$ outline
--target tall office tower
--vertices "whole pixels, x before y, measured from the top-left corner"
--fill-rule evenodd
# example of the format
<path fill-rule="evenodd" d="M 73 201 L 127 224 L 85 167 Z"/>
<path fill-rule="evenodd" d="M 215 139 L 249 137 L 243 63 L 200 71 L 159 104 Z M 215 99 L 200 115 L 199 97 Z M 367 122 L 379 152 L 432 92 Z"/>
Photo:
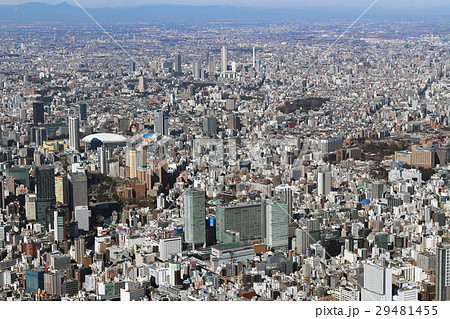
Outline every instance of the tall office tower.
<path fill-rule="evenodd" d="M 324 195 L 328 195 L 331 191 L 332 180 L 331 176 L 331 172 L 327 171 L 320 171 L 322 172 L 318 172 L 317 180 L 318 186 L 318 194 L 319 196 Z"/>
<path fill-rule="evenodd" d="M 436 279 L 437 301 L 446 301 L 450 300 L 450 244 L 444 243 L 442 246 L 438 247 L 437 252 L 436 275 Z"/>
<path fill-rule="evenodd" d="M 194 61 L 193 66 L 193 75 L 194 79 L 199 79 L 201 76 L 201 70 L 199 61 Z"/>
<path fill-rule="evenodd" d="M 208 116 L 205 118 L 203 118 L 203 132 L 208 133 L 212 135 L 216 135 L 217 133 L 217 119 L 213 116 Z"/>
<path fill-rule="evenodd" d="M 266 202 L 266 215 L 266 244 L 270 247 L 288 247 L 288 227 L 289 221 L 288 208 L 287 204 L 281 201 L 276 201 L 270 200 Z"/>
<path fill-rule="evenodd" d="M 54 272 L 48 272 L 44 273 L 44 289 L 46 293 L 50 295 L 61 296 L 62 292 L 61 285 L 62 280 L 61 275 L 62 274 L 58 271 Z"/>
<path fill-rule="evenodd" d="M 392 269 L 373 264 L 364 264 L 364 287 L 361 291 L 361 301 L 392 301 Z"/>
<path fill-rule="evenodd" d="M 69 188 L 69 202 L 71 211 L 73 211 L 75 206 L 88 206 L 88 191 L 87 176 L 82 172 L 77 172 L 68 174 Z"/>
<path fill-rule="evenodd" d="M 62 204 L 69 204 L 69 187 L 68 182 L 67 175 L 61 175 L 59 176 L 55 176 L 55 190 L 56 202 Z"/>
<path fill-rule="evenodd" d="M 84 103 L 80 103 L 79 106 L 79 117 L 81 121 L 83 121 L 87 120 L 87 105 Z"/>
<path fill-rule="evenodd" d="M 25 271 L 26 283 L 26 292 L 34 294 L 37 294 L 39 289 L 43 290 L 44 288 L 44 272 L 45 274 L 44 268 L 33 268 L 35 269 L 30 269 Z"/>
<path fill-rule="evenodd" d="M 107 158 L 106 149 L 104 145 L 102 146 L 97 148 L 97 157 L 99 173 L 107 175 Z"/>
<path fill-rule="evenodd" d="M 135 72 L 136 70 L 136 63 L 134 62 L 130 62 L 129 67 L 129 72 Z"/>
<path fill-rule="evenodd" d="M 377 181 L 373 183 L 372 184 L 372 199 L 378 199 L 383 198 L 384 185 L 382 182 L 378 181 Z"/>
<path fill-rule="evenodd" d="M 232 206 L 217 206 L 216 210 L 217 224 L 216 232 L 217 238 L 220 242 L 225 243 L 232 242 L 233 240 L 232 233 L 241 240 L 245 241 L 248 240 L 264 239 L 265 227 L 265 220 L 263 208 L 261 203 L 243 203 Z"/>
<path fill-rule="evenodd" d="M 308 231 L 300 228 L 298 228 L 295 230 L 296 240 L 296 245 L 297 253 L 300 254 L 306 254 L 306 250 L 309 246 L 310 242 L 308 234 Z"/>
<path fill-rule="evenodd" d="M 26 218 L 28 221 L 32 220 L 36 220 L 36 208 L 37 196 L 34 194 L 26 194 L 25 197 L 25 202 Z"/>
<path fill-rule="evenodd" d="M 140 145 L 137 150 L 136 153 L 136 163 L 138 168 L 147 167 L 148 162 L 147 157 L 147 148 L 149 147 L 142 145 Z"/>
<path fill-rule="evenodd" d="M 256 60 L 256 49 L 254 46 L 253 49 L 252 64 L 253 68 L 255 68 Z"/>
<path fill-rule="evenodd" d="M 43 102 L 37 101 L 35 102 L 33 102 L 33 123 L 36 125 L 40 123 L 44 123 L 44 106 Z"/>
<path fill-rule="evenodd" d="M 86 231 L 86 232 L 89 231 L 89 210 L 87 206 L 75 206 L 74 211 L 75 221 L 78 222 L 78 229 Z"/>
<path fill-rule="evenodd" d="M 37 128 L 36 126 L 35 130 L 36 138 L 35 136 L 36 145 L 42 146 L 44 141 L 47 141 L 47 131 L 45 127 L 41 127 Z"/>
<path fill-rule="evenodd" d="M 214 77 L 215 75 L 215 70 L 216 72 L 215 65 L 215 60 L 214 56 L 210 54 L 209 57 L 208 65 L 209 71 L 209 77 Z"/>
<path fill-rule="evenodd" d="M 196 244 L 202 244 L 206 241 L 205 219 L 206 215 L 205 196 L 205 191 L 193 189 L 185 190 L 184 197 L 184 209 L 185 231 L 185 239 L 187 243 L 195 245 Z"/>
<path fill-rule="evenodd" d="M 80 140 L 79 123 L 79 119 L 75 117 L 69 117 L 69 146 L 72 150 L 79 151 L 80 151 Z"/>
<path fill-rule="evenodd" d="M 277 199 L 282 201 L 285 202 L 288 206 L 288 212 L 290 217 L 292 217 L 292 210 L 293 196 L 293 192 L 291 187 L 287 186 L 277 186 L 275 189 L 274 194 Z"/>
<path fill-rule="evenodd" d="M 54 168 L 50 166 L 36 166 L 36 190 L 38 199 L 51 199 L 56 200 L 55 191 L 55 185 Z"/>
<path fill-rule="evenodd" d="M 130 178 L 133 179 L 133 178 L 137 178 L 137 170 L 138 166 L 137 159 L 137 151 L 134 149 L 133 149 L 128 152 L 129 156 L 129 160 L 128 158 L 129 164 Z"/>
<path fill-rule="evenodd" d="M 5 195 L 4 182 L 2 177 L 0 180 L 0 207 L 1 209 L 5 209 Z"/>
<path fill-rule="evenodd" d="M 66 223 L 68 224 L 71 222 L 66 220 L 66 213 L 64 209 L 57 209 L 53 211 L 53 218 L 54 216 L 53 222 L 54 236 L 54 240 L 57 242 L 63 242 L 68 234 L 67 230 Z"/>
<path fill-rule="evenodd" d="M 228 59 L 227 54 L 227 50 L 224 46 L 221 51 L 221 64 L 222 72 L 226 72 L 227 71 Z"/>
<path fill-rule="evenodd" d="M 75 260 L 78 264 L 82 264 L 83 263 L 83 259 L 85 255 L 86 249 L 85 242 L 85 238 L 86 237 L 82 236 L 74 240 L 75 252 Z"/>
<path fill-rule="evenodd" d="M 156 132 L 162 135 L 167 136 L 168 134 L 168 119 L 167 112 L 163 110 L 159 110 L 157 114 L 155 124 L 155 132 Z"/>
<path fill-rule="evenodd" d="M 231 115 L 230 117 L 229 115 L 228 126 L 229 129 L 240 130 L 241 128 L 240 118 L 239 117 L 235 115 Z"/>
<path fill-rule="evenodd" d="M 140 76 L 139 79 L 139 91 L 141 92 L 145 92 L 146 88 L 146 82 L 144 77 L 142 76 Z"/>
<path fill-rule="evenodd" d="M 175 56 L 174 71 L 176 73 L 180 73 L 182 72 L 181 63 L 181 56 L 180 54 L 176 54 Z"/>

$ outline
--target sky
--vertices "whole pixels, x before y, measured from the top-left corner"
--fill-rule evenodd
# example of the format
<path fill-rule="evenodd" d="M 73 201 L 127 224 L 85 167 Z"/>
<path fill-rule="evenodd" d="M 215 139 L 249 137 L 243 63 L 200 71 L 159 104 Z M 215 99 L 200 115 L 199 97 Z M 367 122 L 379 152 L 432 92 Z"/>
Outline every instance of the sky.
<path fill-rule="evenodd" d="M 245 6 L 250 7 L 254 6 L 263 7 L 292 8 L 297 8 L 303 6 L 315 7 L 328 6 L 367 7 L 375 0 L 76 0 L 83 6 L 88 8 L 99 7 L 131 6 L 151 4 L 173 4 L 196 5 L 227 5 L 239 7 Z M 420 8 L 449 5 L 449 0 L 378 0 L 374 7 L 385 8 Z M 0 4 L 17 4 L 31 2 L 44 2 L 54 4 L 62 2 L 62 0 L 0 0 Z M 75 5 L 74 0 L 66 0 L 67 3 Z"/>

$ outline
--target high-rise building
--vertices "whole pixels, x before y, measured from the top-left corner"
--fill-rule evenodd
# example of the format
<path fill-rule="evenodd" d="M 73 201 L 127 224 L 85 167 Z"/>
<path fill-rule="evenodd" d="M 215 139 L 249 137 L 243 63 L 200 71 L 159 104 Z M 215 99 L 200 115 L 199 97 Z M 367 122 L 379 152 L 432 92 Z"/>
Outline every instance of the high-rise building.
<path fill-rule="evenodd" d="M 327 171 L 320 171 L 322 172 L 318 172 L 317 180 L 318 186 L 318 196 L 327 195 L 331 192 L 332 179 L 331 178 L 331 172 Z"/>
<path fill-rule="evenodd" d="M 72 150 L 79 151 L 80 149 L 80 140 L 79 123 L 79 119 L 75 117 L 69 117 L 69 146 Z"/>
<path fill-rule="evenodd" d="M 217 206 L 216 209 L 217 224 L 216 233 L 218 240 L 223 243 L 228 243 L 234 240 L 229 233 L 233 233 L 242 241 L 263 239 L 265 231 L 265 223 L 263 211 L 261 203 L 241 203 L 243 204 Z"/>
<path fill-rule="evenodd" d="M 28 293 L 37 294 L 39 289 L 43 290 L 44 288 L 44 273 L 45 273 L 43 268 L 39 268 L 37 269 L 30 269 L 25 271 L 26 281 L 26 290 Z"/>
<path fill-rule="evenodd" d="M 55 209 L 53 212 L 53 216 L 54 240 L 57 242 L 63 242 L 66 238 L 68 234 L 69 230 L 67 226 L 70 224 L 70 220 L 66 220 L 67 215 L 66 211 L 68 210 L 66 209 L 63 208 L 59 209 Z"/>
<path fill-rule="evenodd" d="M 85 231 L 89 231 L 89 211 L 88 206 L 75 206 L 74 211 L 75 221 L 78 222 L 78 229 Z"/>
<path fill-rule="evenodd" d="M 372 184 L 372 199 L 378 199 L 383 198 L 384 185 L 382 182 L 378 181 L 377 181 L 373 183 Z"/>
<path fill-rule="evenodd" d="M 36 170 L 36 191 L 38 199 L 51 199 L 56 200 L 55 191 L 55 185 L 54 168 L 50 166 L 37 166 L 35 170 Z"/>
<path fill-rule="evenodd" d="M 293 193 L 292 188 L 288 186 L 277 186 L 274 191 L 274 194 L 277 199 L 282 201 L 286 203 L 287 204 L 289 216 L 292 217 L 292 215 Z"/>
<path fill-rule="evenodd" d="M 61 285 L 62 279 L 61 274 L 58 270 L 54 272 L 48 272 L 44 274 L 44 290 L 50 295 L 52 295 L 61 296 L 62 292 Z"/>
<path fill-rule="evenodd" d="M 75 250 L 75 260 L 78 264 L 82 264 L 83 263 L 83 259 L 85 255 L 86 251 L 85 241 L 85 237 L 83 236 L 82 236 L 74 240 Z"/>
<path fill-rule="evenodd" d="M 67 175 L 61 175 L 59 176 L 55 176 L 55 190 L 56 202 L 62 204 L 69 204 L 69 187 L 68 182 Z"/>
<path fill-rule="evenodd" d="M 81 121 L 83 121 L 87 120 L 87 105 L 84 103 L 80 103 L 79 106 L 79 117 Z"/>
<path fill-rule="evenodd" d="M 199 61 L 194 61 L 193 66 L 193 75 L 194 79 L 200 79 L 201 75 L 200 72 L 201 74 L 201 69 Z"/>
<path fill-rule="evenodd" d="M 221 66 L 222 72 L 226 72 L 228 68 L 227 69 L 228 63 L 227 51 L 226 47 L 223 47 L 221 51 Z"/>
<path fill-rule="evenodd" d="M 0 207 L 1 209 L 5 209 L 5 195 L 4 182 L 2 177 L 0 180 Z"/>
<path fill-rule="evenodd" d="M 208 116 L 204 118 L 203 119 L 203 132 L 208 133 L 212 135 L 216 135 L 217 133 L 217 119 L 213 116 Z"/>
<path fill-rule="evenodd" d="M 136 71 L 136 63 L 132 61 L 131 63 L 130 61 L 129 68 L 129 72 L 131 73 Z"/>
<path fill-rule="evenodd" d="M 209 77 L 214 77 L 215 75 L 216 70 L 215 63 L 215 59 L 213 55 L 211 53 L 209 56 L 208 66 L 209 70 Z"/>
<path fill-rule="evenodd" d="M 26 194 L 25 198 L 25 202 L 26 218 L 28 221 L 35 220 L 36 220 L 36 208 L 37 196 L 34 194 Z"/>
<path fill-rule="evenodd" d="M 185 242 L 192 244 L 203 244 L 206 238 L 205 221 L 206 214 L 205 197 L 205 191 L 201 190 L 194 189 L 190 189 L 185 191 L 184 196 L 184 209 L 185 231 Z"/>
<path fill-rule="evenodd" d="M 155 132 L 156 132 L 162 135 L 167 136 L 168 134 L 168 119 L 167 112 L 163 110 L 160 110 L 157 114 L 155 124 Z"/>
<path fill-rule="evenodd" d="M 437 293 L 436 293 L 438 301 L 446 301 L 450 300 L 450 244 L 445 243 L 437 249 L 436 277 L 436 287 Z"/>
<path fill-rule="evenodd" d="M 383 267 L 375 264 L 364 264 L 364 286 L 361 291 L 361 301 L 392 301 L 392 269 Z"/>
<path fill-rule="evenodd" d="M 43 102 L 37 101 L 35 102 L 33 102 L 33 122 L 36 126 L 37 125 L 40 123 L 44 124 L 44 106 Z"/>
<path fill-rule="evenodd" d="M 139 91 L 141 92 L 145 92 L 146 88 L 146 82 L 144 77 L 142 76 L 140 76 L 139 79 Z"/>
<path fill-rule="evenodd" d="M 252 63 L 253 68 L 255 68 L 256 58 L 256 49 L 257 48 L 253 47 Z"/>
<path fill-rule="evenodd" d="M 265 212 L 266 220 L 266 244 L 270 247 L 288 247 L 288 226 L 289 222 L 288 207 L 287 203 L 280 201 L 276 201 L 270 200 L 266 202 L 266 214 Z"/>
<path fill-rule="evenodd" d="M 176 73 L 180 73 L 182 72 L 181 63 L 181 56 L 180 54 L 176 54 L 175 56 L 174 71 Z"/>
<path fill-rule="evenodd" d="M 128 162 L 129 160 L 130 177 L 131 179 L 136 178 L 137 178 L 137 170 L 138 166 L 137 159 L 137 151 L 134 149 L 132 149 L 128 152 L 129 158 Z"/>
<path fill-rule="evenodd" d="M 306 254 L 306 250 L 309 246 L 309 240 L 308 231 L 300 228 L 298 228 L 295 230 L 296 240 L 296 245 L 297 253 L 300 254 Z"/>
<path fill-rule="evenodd" d="M 107 158 L 106 149 L 104 145 L 98 148 L 97 149 L 97 153 L 98 167 L 99 173 L 104 174 L 106 175 L 108 166 L 107 163 Z"/>
<path fill-rule="evenodd" d="M 82 172 L 77 172 L 68 174 L 69 190 L 69 202 L 71 211 L 73 211 L 76 206 L 88 206 L 88 193 L 87 176 Z"/>
<path fill-rule="evenodd" d="M 241 128 L 240 118 L 239 117 L 235 115 L 231 115 L 230 117 L 229 115 L 228 127 L 229 129 L 240 130 Z"/>

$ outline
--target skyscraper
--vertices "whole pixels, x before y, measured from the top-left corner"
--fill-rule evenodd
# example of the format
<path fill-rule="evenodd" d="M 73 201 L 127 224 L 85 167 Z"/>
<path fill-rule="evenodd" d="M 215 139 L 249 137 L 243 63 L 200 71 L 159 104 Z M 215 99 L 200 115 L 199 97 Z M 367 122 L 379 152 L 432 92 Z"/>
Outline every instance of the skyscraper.
<path fill-rule="evenodd" d="M 324 195 L 328 195 L 331 191 L 331 187 L 332 181 L 331 176 L 331 172 L 327 171 L 320 171 L 322 172 L 318 172 L 317 180 L 318 184 L 318 194 L 319 196 Z"/>
<path fill-rule="evenodd" d="M 222 72 L 226 72 L 227 71 L 228 59 L 227 54 L 227 50 L 224 46 L 221 51 L 221 64 Z"/>
<path fill-rule="evenodd" d="M 241 203 L 243 204 L 217 206 L 216 210 L 217 222 L 216 234 L 218 240 L 224 243 L 231 242 L 232 240 L 228 234 L 231 231 L 239 234 L 239 238 L 244 241 L 248 240 L 263 239 L 265 231 L 264 227 L 265 223 L 262 206 L 261 203 Z"/>
<path fill-rule="evenodd" d="M 191 189 L 185 191 L 184 196 L 184 209 L 185 231 L 185 239 L 187 243 L 194 244 L 202 244 L 206 241 L 205 220 L 206 215 L 205 196 L 205 192 L 201 190 Z"/>
<path fill-rule="evenodd" d="M 209 56 L 208 66 L 209 68 L 209 77 L 214 77 L 215 75 L 215 59 L 213 55 L 211 53 Z"/>
<path fill-rule="evenodd" d="M 57 242 L 61 242 L 65 240 L 68 232 L 67 233 L 68 230 L 66 226 L 70 221 L 66 221 L 66 213 L 64 209 L 56 209 L 53 211 L 54 217 L 53 223 L 54 235 L 54 240 Z"/>
<path fill-rule="evenodd" d="M 55 185 L 54 168 L 50 166 L 36 166 L 36 179 L 37 199 L 51 199 L 56 200 L 55 191 Z"/>
<path fill-rule="evenodd" d="M 55 176 L 55 190 L 56 202 L 62 204 L 69 204 L 69 191 L 68 180 L 66 175 L 61 175 L 59 176 Z"/>
<path fill-rule="evenodd" d="M 257 48 L 253 47 L 252 63 L 253 68 L 255 68 L 256 58 L 256 49 Z"/>
<path fill-rule="evenodd" d="M 130 62 L 129 67 L 129 72 L 131 73 L 136 71 L 136 63 L 134 62 Z"/>
<path fill-rule="evenodd" d="M 1 209 L 5 209 L 5 195 L 4 182 L 2 177 L 0 180 L 0 207 Z"/>
<path fill-rule="evenodd" d="M 80 120 L 84 121 L 87 120 L 87 105 L 84 103 L 80 103 L 79 106 L 79 116 Z"/>
<path fill-rule="evenodd" d="M 213 135 L 217 134 L 217 119 L 213 116 L 208 116 L 204 118 L 203 119 L 203 132 L 208 133 Z"/>
<path fill-rule="evenodd" d="M 361 291 L 361 301 L 392 301 L 392 269 L 373 264 L 364 264 L 364 287 Z"/>
<path fill-rule="evenodd" d="M 266 244 L 270 247 L 288 247 L 288 226 L 289 222 L 288 207 L 287 203 L 280 201 L 273 201 L 271 200 L 266 202 Z"/>
<path fill-rule="evenodd" d="M 98 163 L 99 173 L 103 174 L 107 174 L 107 164 L 106 149 L 104 145 L 98 148 L 97 149 L 97 157 Z"/>
<path fill-rule="evenodd" d="M 201 76 L 201 70 L 199 61 L 194 61 L 193 66 L 193 75 L 194 79 L 199 79 Z"/>
<path fill-rule="evenodd" d="M 181 56 L 180 54 L 176 54 L 175 56 L 174 71 L 176 73 L 180 73 L 182 72 L 181 63 Z"/>
<path fill-rule="evenodd" d="M 75 252 L 75 260 L 78 264 L 82 264 L 83 263 L 83 259 L 86 251 L 85 242 L 85 238 L 86 237 L 82 236 L 74 240 Z"/>
<path fill-rule="evenodd" d="M 155 132 L 159 133 L 166 136 L 168 135 L 168 119 L 166 111 L 162 110 L 159 110 L 157 114 L 155 124 Z"/>
<path fill-rule="evenodd" d="M 43 102 L 37 101 L 35 102 L 33 102 L 33 116 L 34 124 L 36 125 L 40 123 L 44 123 L 44 106 Z"/>
<path fill-rule="evenodd" d="M 437 298 L 438 301 L 446 301 L 450 300 L 450 244 L 445 244 L 437 248 L 436 282 Z"/>
<path fill-rule="evenodd" d="M 73 212 L 75 206 L 88 206 L 88 192 L 87 177 L 84 173 L 80 172 L 77 172 L 68 174 L 69 188 L 69 196 L 70 208 Z"/>
<path fill-rule="evenodd" d="M 79 151 L 80 149 L 80 140 L 79 123 L 79 119 L 75 117 L 69 117 L 69 146 L 72 150 Z"/>

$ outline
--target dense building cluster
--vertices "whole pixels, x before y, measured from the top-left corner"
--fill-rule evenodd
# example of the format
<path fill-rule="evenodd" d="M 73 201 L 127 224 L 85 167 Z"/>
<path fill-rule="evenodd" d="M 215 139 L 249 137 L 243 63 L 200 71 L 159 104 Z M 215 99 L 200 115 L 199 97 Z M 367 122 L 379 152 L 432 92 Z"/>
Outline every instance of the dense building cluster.
<path fill-rule="evenodd" d="M 380 23 L 369 21 L 353 28 L 336 42 L 349 23 L 279 24 L 210 24 L 186 25 L 118 24 L 107 27 L 122 48 L 94 25 L 72 26 L 65 25 L 11 26 L 0 28 L 0 206 L 0 300 L 374 300 L 379 301 L 450 300 L 450 240 L 449 236 L 450 172 L 450 81 L 449 37 L 439 25 L 412 22 Z"/>

